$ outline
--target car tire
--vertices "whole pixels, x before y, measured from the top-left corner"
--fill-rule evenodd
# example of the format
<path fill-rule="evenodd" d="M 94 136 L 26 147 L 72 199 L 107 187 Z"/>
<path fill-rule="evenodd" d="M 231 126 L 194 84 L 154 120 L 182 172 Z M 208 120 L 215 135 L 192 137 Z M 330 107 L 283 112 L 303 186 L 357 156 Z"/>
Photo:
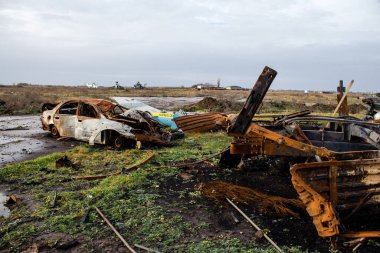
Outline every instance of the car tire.
<path fill-rule="evenodd" d="M 54 126 L 51 126 L 50 131 L 53 137 L 58 138 L 60 135 L 58 129 L 57 130 L 56 126 L 52 125 Z"/>
<path fill-rule="evenodd" d="M 117 136 L 113 141 L 113 146 L 118 149 L 126 147 L 125 146 L 126 142 L 125 137 L 124 137 L 121 135 Z"/>

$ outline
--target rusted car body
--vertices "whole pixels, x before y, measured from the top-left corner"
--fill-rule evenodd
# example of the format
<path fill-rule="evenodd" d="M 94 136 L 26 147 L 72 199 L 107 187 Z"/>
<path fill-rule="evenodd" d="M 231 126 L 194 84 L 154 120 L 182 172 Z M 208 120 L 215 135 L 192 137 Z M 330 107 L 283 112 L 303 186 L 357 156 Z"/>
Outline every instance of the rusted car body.
<path fill-rule="evenodd" d="M 137 141 L 154 143 L 164 145 L 169 145 L 171 134 L 165 130 L 145 112 L 134 110 L 129 110 L 108 100 L 96 99 L 90 99 L 86 100 L 72 100 L 63 102 L 59 104 L 52 109 L 43 111 L 41 119 L 43 129 L 51 131 L 52 135 L 56 137 L 68 137 L 87 142 L 91 145 L 98 144 L 103 144 L 112 145 L 116 147 L 124 147 L 122 146 L 134 147 Z"/>
<path fill-rule="evenodd" d="M 275 118 L 271 121 L 257 122 L 252 120 L 277 72 L 272 69 L 265 67 L 262 73 L 254 86 L 241 111 L 230 123 L 227 134 L 234 137 L 230 146 L 230 154 L 259 157 L 287 157 L 298 162 L 291 169 L 292 181 L 293 185 L 306 207 L 307 211 L 312 218 L 320 237 L 331 237 L 340 236 L 352 238 L 380 237 L 380 231 L 348 231 L 345 225 L 350 222 L 350 217 L 357 214 L 360 209 L 374 205 L 380 206 L 380 124 L 368 122 L 347 116 L 343 117 L 335 117 L 313 116 L 307 111 Z"/>

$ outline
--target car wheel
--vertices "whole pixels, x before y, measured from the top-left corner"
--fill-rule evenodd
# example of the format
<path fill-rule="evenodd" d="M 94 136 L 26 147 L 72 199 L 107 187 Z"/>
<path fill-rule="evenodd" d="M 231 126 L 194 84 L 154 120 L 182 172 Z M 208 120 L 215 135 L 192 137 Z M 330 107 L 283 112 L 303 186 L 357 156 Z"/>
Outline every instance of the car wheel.
<path fill-rule="evenodd" d="M 118 149 L 120 148 L 124 148 L 125 146 L 125 138 L 122 136 L 120 135 L 116 137 L 113 142 L 113 146 Z"/>
<path fill-rule="evenodd" d="M 60 135 L 58 129 L 57 130 L 56 126 L 53 125 L 50 130 L 53 137 L 58 138 Z"/>

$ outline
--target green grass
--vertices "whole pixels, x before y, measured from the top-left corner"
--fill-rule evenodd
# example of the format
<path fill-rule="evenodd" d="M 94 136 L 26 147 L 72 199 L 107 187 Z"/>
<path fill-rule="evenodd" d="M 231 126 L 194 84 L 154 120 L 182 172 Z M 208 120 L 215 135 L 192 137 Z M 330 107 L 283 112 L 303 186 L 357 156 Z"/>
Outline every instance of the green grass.
<path fill-rule="evenodd" d="M 199 239 L 198 232 L 208 227 L 207 223 L 201 221 L 197 227 L 189 224 L 183 216 L 174 210 L 182 206 L 174 200 L 170 204 L 162 191 L 168 181 L 177 177 L 179 170 L 170 165 L 182 161 L 199 159 L 222 150 L 230 143 L 230 138 L 223 133 L 189 135 L 184 139 L 178 140 L 175 147 L 161 148 L 154 150 L 155 158 L 140 169 L 116 176 L 111 176 L 103 180 L 87 181 L 72 180 L 72 177 L 112 173 L 146 159 L 147 152 L 139 150 L 110 150 L 82 145 L 64 153 L 73 161 L 81 164 L 79 169 L 67 167 L 55 169 L 55 161 L 64 154 L 56 153 L 33 160 L 8 166 L 0 170 L 0 184 L 13 187 L 17 194 L 24 196 L 17 207 L 13 208 L 11 217 L 7 219 L 0 218 L 0 250 L 6 250 L 10 252 L 17 252 L 32 244 L 37 236 L 55 232 L 64 233 L 81 241 L 80 250 L 84 252 L 99 252 L 98 244 L 107 240 L 110 244 L 121 245 L 119 241 L 97 214 L 93 207 L 97 206 L 128 241 L 158 249 L 163 252 L 274 252 L 273 248 L 260 248 L 252 242 L 245 242 L 231 236 L 209 240 Z M 191 202 L 200 197 L 198 193 L 186 188 L 179 192 L 173 193 L 176 197 L 187 196 Z M 92 208 L 87 222 L 83 224 L 79 222 L 88 208 Z M 290 248 L 288 252 L 302 252 L 295 248 Z M 166 165 L 169 167 L 156 169 L 156 165 Z M 32 200 L 33 206 L 26 204 L 27 200 Z M 55 207 L 53 204 L 56 195 Z"/>

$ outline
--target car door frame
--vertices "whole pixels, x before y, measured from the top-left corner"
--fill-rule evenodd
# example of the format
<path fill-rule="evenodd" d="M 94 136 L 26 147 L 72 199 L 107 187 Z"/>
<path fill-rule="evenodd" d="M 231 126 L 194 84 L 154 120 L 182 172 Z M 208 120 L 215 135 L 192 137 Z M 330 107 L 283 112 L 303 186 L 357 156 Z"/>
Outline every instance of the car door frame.
<path fill-rule="evenodd" d="M 75 132 L 77 117 L 79 106 L 79 101 L 73 100 L 64 103 L 57 109 L 53 116 L 53 122 L 57 129 L 58 129 L 60 136 L 66 137 L 70 137 L 75 138 Z M 77 103 L 76 114 L 61 114 L 61 108 L 66 105 L 71 103 Z"/>
<path fill-rule="evenodd" d="M 100 128 L 102 119 L 102 114 L 96 105 L 87 102 L 81 101 L 80 101 L 78 105 L 77 118 L 75 133 L 75 135 L 76 139 L 84 141 L 89 141 L 89 140 L 93 133 L 97 131 Z M 86 104 L 92 106 L 92 107 L 95 111 L 97 113 L 97 117 L 92 117 L 80 115 L 80 111 L 83 104 Z"/>

